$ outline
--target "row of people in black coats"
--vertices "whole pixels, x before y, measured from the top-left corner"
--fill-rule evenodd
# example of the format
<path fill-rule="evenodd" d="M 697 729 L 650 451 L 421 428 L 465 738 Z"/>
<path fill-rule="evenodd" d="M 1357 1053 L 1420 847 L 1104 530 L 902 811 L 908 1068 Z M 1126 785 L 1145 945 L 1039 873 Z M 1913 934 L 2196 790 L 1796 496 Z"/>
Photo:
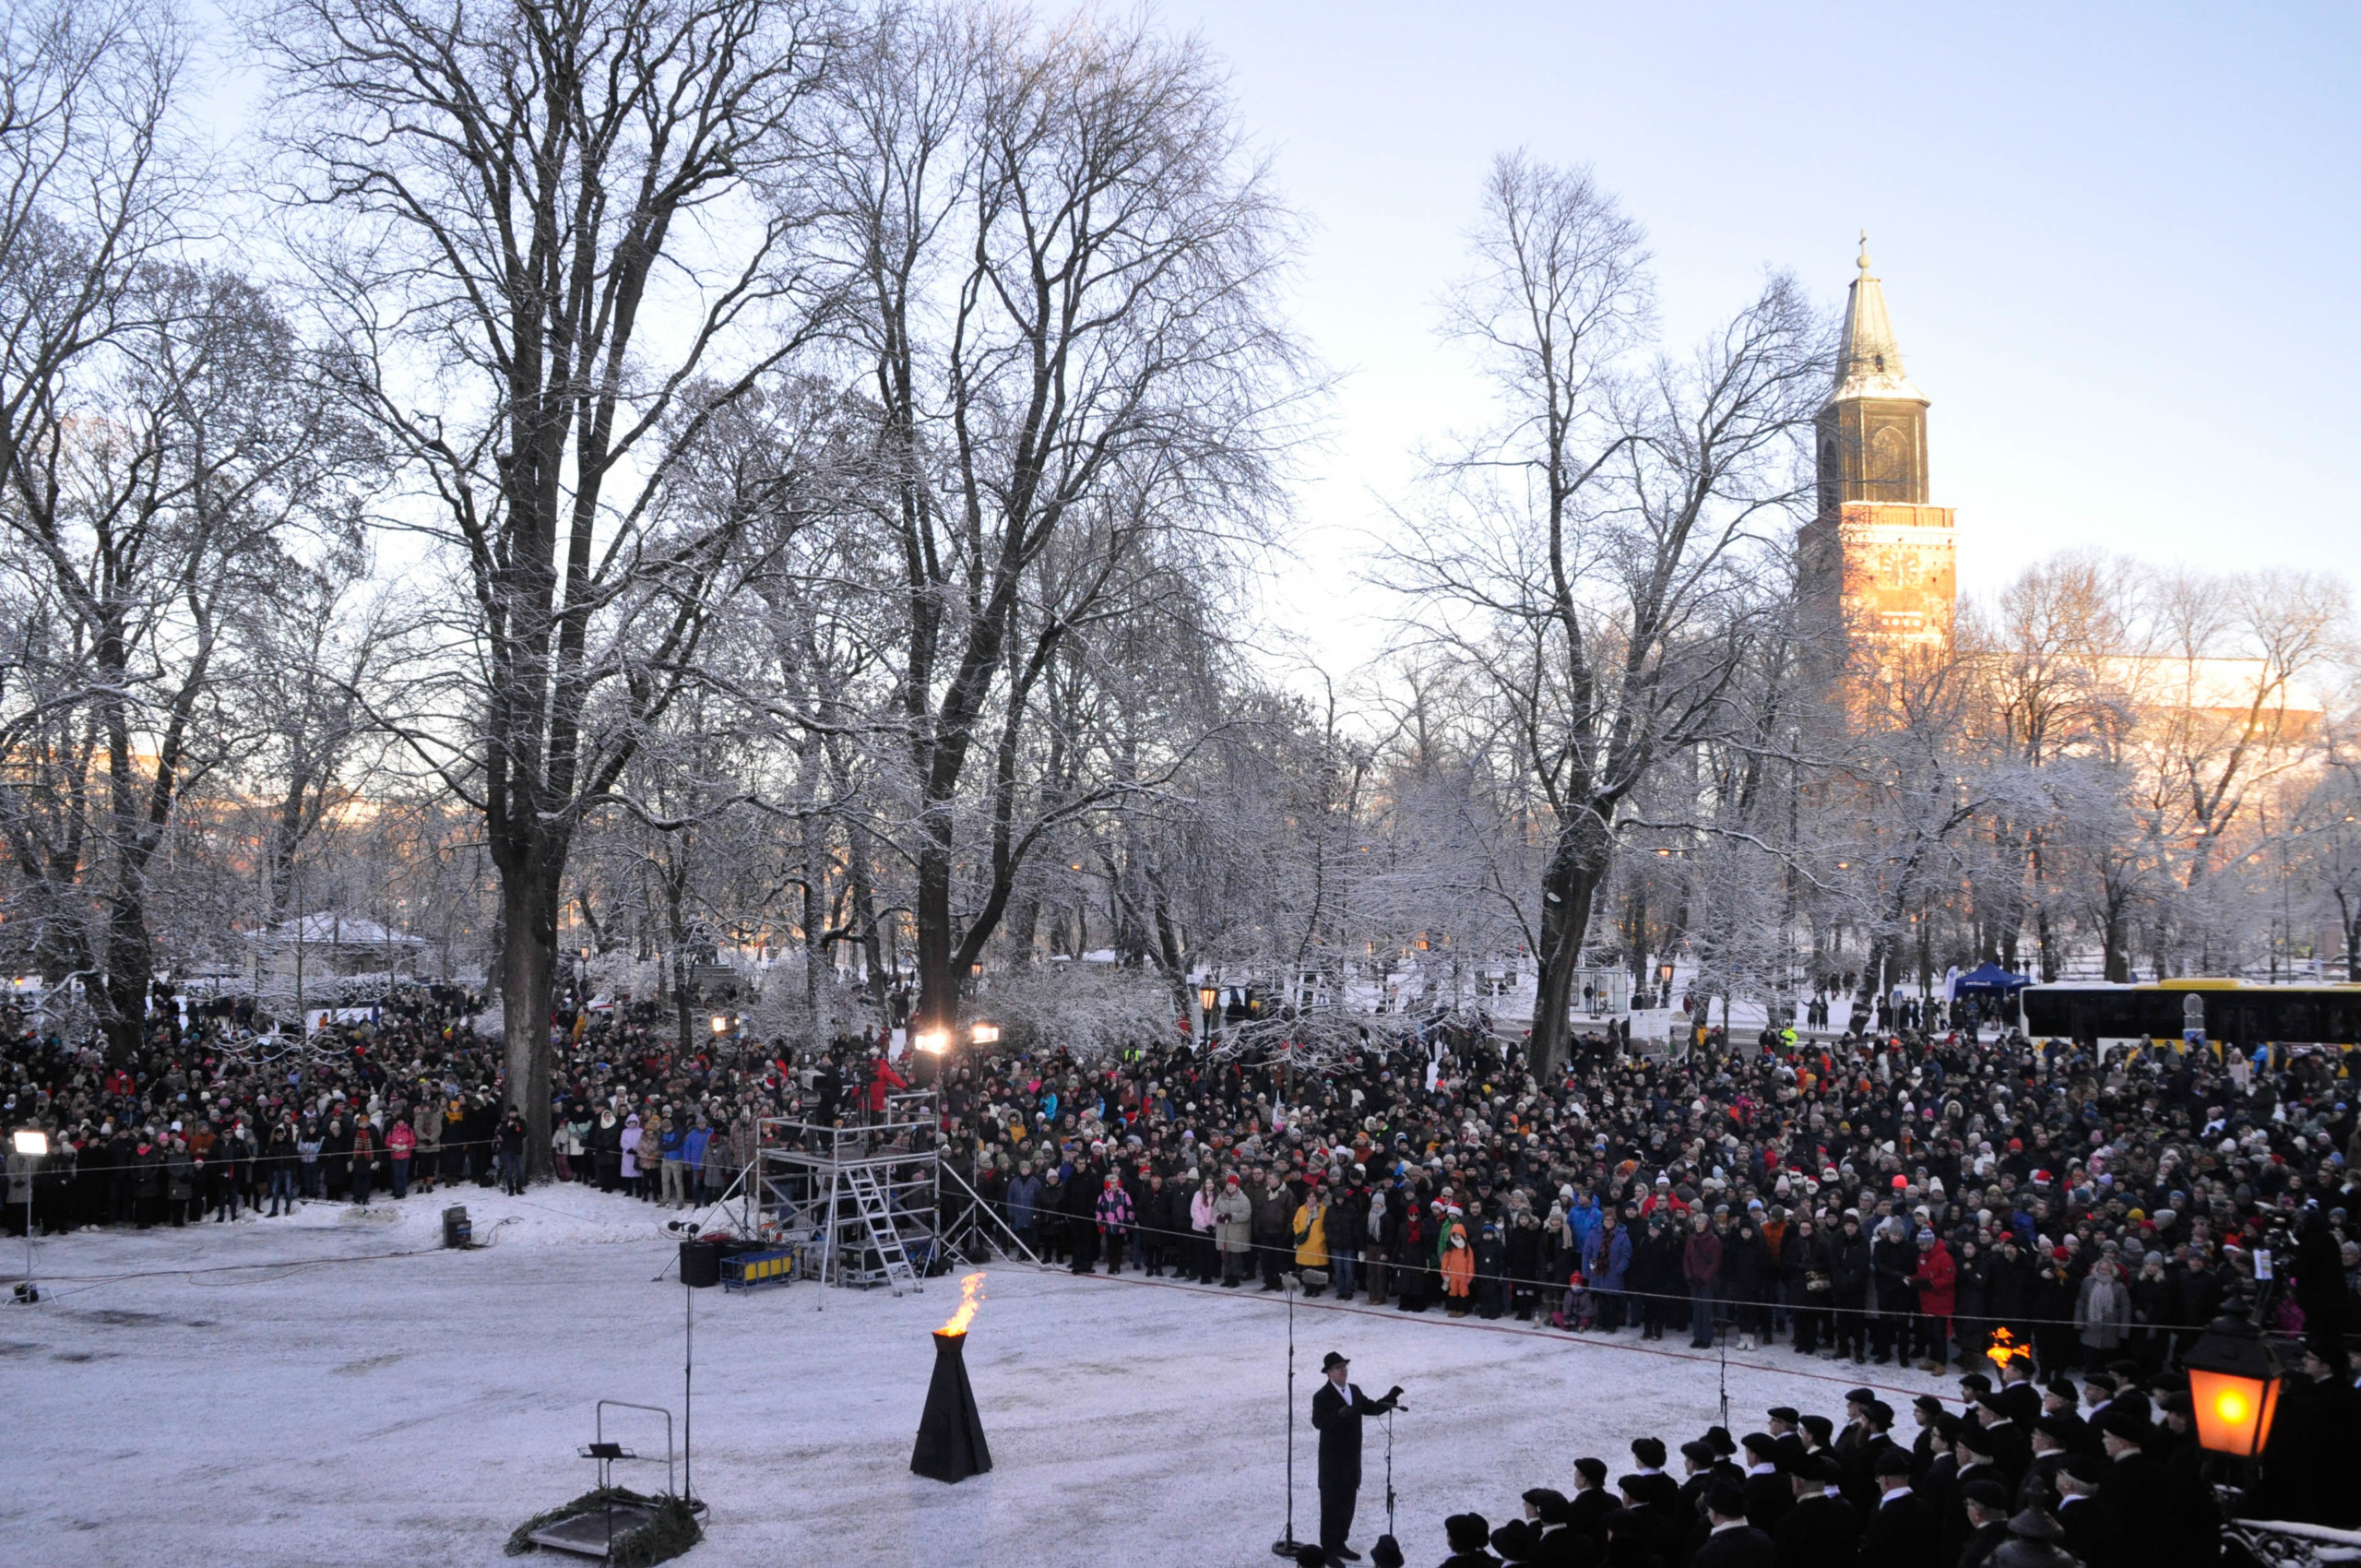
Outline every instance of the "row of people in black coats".
<path fill-rule="evenodd" d="M 1918 1433 L 1907 1446 L 1892 1433 L 1894 1410 L 1868 1387 L 1850 1390 L 1845 1427 L 1782 1407 L 1768 1412 L 1767 1429 L 1735 1440 L 1719 1426 L 1679 1449 L 1685 1479 L 1668 1473 L 1666 1445 L 1650 1437 L 1632 1443 L 1634 1468 L 1608 1484 L 1608 1466 L 1594 1456 L 1577 1460 L 1572 1495 L 1540 1487 L 1524 1493 L 1524 1518 L 1474 1535 L 1479 1515 L 1453 1515 L 1447 1568 L 1521 1562 L 1553 1568 L 1817 1568 L 1834 1563 L 1880 1568 L 2189 1568 L 2220 1562 L 2220 1525 L 2183 1389 L 2150 1389 L 2099 1372 L 2082 1389 L 2062 1379 L 2037 1389 L 2013 1362 L 1997 1389 L 1980 1373 L 1964 1378 L 1957 1412 L 1929 1396 L 1916 1402 Z"/>

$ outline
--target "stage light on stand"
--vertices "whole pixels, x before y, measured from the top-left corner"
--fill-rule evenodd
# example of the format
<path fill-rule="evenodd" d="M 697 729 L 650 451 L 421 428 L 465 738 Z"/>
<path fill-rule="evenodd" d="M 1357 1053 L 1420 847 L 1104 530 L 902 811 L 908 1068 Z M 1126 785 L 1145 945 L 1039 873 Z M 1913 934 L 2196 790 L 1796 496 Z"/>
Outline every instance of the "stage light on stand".
<path fill-rule="evenodd" d="M 33 1282 L 34 1236 L 33 1181 L 28 1179 L 25 1183 L 25 1222 L 26 1253 L 25 1278 L 15 1289 L 14 1300 L 22 1304 L 36 1304 L 40 1300 L 39 1290 Z M 49 1141 L 45 1132 L 36 1129 L 21 1129 L 15 1132 L 13 1146 L 17 1155 L 31 1158 L 43 1158 L 49 1154 Z"/>
<path fill-rule="evenodd" d="M 996 1024 L 979 1021 L 970 1027 L 970 1039 L 972 1043 L 979 1047 L 996 1044 L 1001 1040 L 1001 1031 Z"/>
<path fill-rule="evenodd" d="M 939 1055 L 948 1049 L 949 1038 L 948 1032 L 939 1028 L 921 1031 L 913 1038 L 912 1044 L 917 1051 L 930 1054 Z"/>

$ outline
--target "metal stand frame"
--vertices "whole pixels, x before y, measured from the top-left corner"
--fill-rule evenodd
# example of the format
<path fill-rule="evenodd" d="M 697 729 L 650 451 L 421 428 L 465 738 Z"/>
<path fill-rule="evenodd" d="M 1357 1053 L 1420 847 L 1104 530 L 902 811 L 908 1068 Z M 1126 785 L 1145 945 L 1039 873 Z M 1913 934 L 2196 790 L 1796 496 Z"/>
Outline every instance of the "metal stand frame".
<path fill-rule="evenodd" d="M 826 1126 L 784 1118 L 763 1119 L 760 1144 L 746 1172 L 752 1187 L 739 1196 L 753 1217 L 752 1234 L 801 1249 L 800 1275 L 826 1284 L 922 1292 L 924 1277 L 940 1255 L 941 1160 L 938 1100 L 932 1089 L 889 1095 L 882 1120 L 850 1126 Z"/>
<path fill-rule="evenodd" d="M 951 1190 L 954 1203 L 963 1196 L 966 1201 L 961 1212 L 943 1227 L 943 1243 L 945 1254 L 967 1264 L 979 1264 L 992 1259 L 1021 1260 L 1039 1266 L 1042 1261 L 1008 1224 L 954 1168 L 944 1167 L 939 1172 Z"/>
<path fill-rule="evenodd" d="M 931 1088 L 891 1094 L 881 1120 L 849 1126 L 825 1126 L 791 1118 L 763 1118 L 753 1156 L 722 1195 L 680 1225 L 693 1234 L 723 1228 L 742 1238 L 797 1252 L 796 1277 L 855 1288 L 920 1291 L 939 1259 L 971 1264 L 1001 1259 L 1039 1264 L 1039 1258 L 958 1171 L 943 1161 L 938 1093 Z"/>

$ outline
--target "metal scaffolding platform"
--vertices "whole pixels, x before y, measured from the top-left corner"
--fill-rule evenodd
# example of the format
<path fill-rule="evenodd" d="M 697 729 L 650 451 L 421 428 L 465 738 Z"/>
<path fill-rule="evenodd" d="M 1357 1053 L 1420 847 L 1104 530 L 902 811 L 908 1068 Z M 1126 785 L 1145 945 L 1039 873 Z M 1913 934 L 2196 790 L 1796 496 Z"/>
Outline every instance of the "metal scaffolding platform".
<path fill-rule="evenodd" d="M 857 1288 L 922 1290 L 925 1278 L 954 1263 L 977 1264 L 996 1257 L 1038 1260 L 942 1158 L 938 1098 L 931 1089 L 889 1095 L 884 1114 L 860 1125 L 825 1126 L 789 1118 L 762 1119 L 758 1151 L 706 1223 L 726 1225 L 742 1238 L 795 1252 L 795 1277 Z"/>

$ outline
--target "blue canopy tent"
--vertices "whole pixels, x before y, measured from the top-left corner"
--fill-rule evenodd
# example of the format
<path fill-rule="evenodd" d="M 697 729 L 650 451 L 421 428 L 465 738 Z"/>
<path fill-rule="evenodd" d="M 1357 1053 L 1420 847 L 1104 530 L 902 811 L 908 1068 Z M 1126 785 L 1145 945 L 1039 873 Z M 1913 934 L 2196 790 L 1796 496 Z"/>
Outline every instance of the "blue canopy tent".
<path fill-rule="evenodd" d="M 2009 997 L 2034 983 L 2028 976 L 2012 973 L 1988 961 L 1957 977 L 1952 987 L 1954 997 Z"/>

